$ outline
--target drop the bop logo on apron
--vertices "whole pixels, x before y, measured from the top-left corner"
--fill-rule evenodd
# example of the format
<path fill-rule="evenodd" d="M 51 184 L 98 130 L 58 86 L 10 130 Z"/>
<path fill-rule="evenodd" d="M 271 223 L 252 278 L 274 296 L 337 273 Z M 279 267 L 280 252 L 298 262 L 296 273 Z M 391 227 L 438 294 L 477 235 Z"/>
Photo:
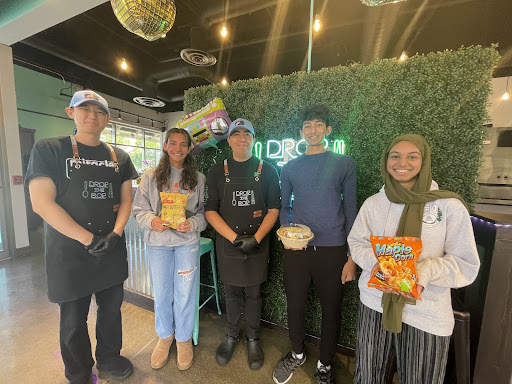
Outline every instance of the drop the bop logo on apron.
<path fill-rule="evenodd" d="M 108 181 L 97 181 L 92 180 L 88 181 L 84 181 L 84 189 L 81 196 L 85 199 L 107 199 L 113 198 L 113 188 L 112 184 Z"/>
<path fill-rule="evenodd" d="M 240 207 L 254 205 L 255 203 L 254 190 L 235 190 L 237 191 L 233 191 L 233 194 L 232 205 Z"/>

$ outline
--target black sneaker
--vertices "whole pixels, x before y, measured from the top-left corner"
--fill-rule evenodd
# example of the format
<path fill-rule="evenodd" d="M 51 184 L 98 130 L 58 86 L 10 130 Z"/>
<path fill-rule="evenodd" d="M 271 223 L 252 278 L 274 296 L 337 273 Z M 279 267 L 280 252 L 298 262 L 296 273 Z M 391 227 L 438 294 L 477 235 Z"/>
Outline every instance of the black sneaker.
<path fill-rule="evenodd" d="M 219 365 L 226 365 L 230 361 L 236 346 L 239 341 L 239 337 L 231 337 L 228 334 L 224 340 L 218 348 L 216 352 L 216 360 Z"/>
<path fill-rule="evenodd" d="M 273 372 L 273 379 L 275 383 L 280 384 L 284 384 L 290 380 L 296 368 L 303 364 L 306 360 L 306 355 L 304 352 L 302 359 L 295 358 L 292 352 L 290 352 L 283 358 L 282 358 L 276 366 Z"/>
<path fill-rule="evenodd" d="M 104 379 L 113 379 L 117 381 L 121 381 L 129 377 L 133 372 L 133 366 L 131 362 L 126 358 L 122 356 L 118 356 L 107 364 L 96 364 L 99 372 L 99 378 Z"/>
<path fill-rule="evenodd" d="M 324 365 L 321 365 L 317 370 L 317 371 L 314 376 L 317 380 L 317 384 L 333 384 L 336 382 L 335 381 L 332 375 L 332 369 L 327 370 Z"/>

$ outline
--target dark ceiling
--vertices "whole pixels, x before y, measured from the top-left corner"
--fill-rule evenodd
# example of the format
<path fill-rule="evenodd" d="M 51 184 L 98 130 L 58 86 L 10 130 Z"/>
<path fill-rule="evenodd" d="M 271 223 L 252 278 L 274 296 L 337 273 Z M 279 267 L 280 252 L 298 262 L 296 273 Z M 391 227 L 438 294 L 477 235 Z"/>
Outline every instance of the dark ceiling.
<path fill-rule="evenodd" d="M 162 108 L 154 108 L 158 112 L 182 111 L 184 90 L 218 81 L 225 76 L 231 81 L 259 77 L 272 74 L 288 74 L 306 69 L 310 4 L 309 0 L 230 0 L 223 1 L 201 0 L 176 0 L 177 15 L 174 25 L 165 38 L 150 42 L 126 30 L 117 20 L 108 2 L 32 36 L 12 46 L 16 64 L 34 63 L 60 73 L 69 81 L 129 101 L 138 96 L 156 96 L 167 104 Z M 499 44 L 498 49 L 502 56 L 494 75 L 498 77 L 512 75 L 512 0 L 413 0 L 376 7 L 367 7 L 358 0 L 315 0 L 315 14 L 320 14 L 323 28 L 313 37 L 312 70 L 357 62 L 369 63 L 375 59 L 397 57 L 404 51 L 409 55 L 458 48 L 462 46 Z M 196 67 L 186 63 L 180 58 L 180 51 L 187 48 L 201 49 L 217 57 L 217 63 L 210 67 Z M 229 38 L 222 44 L 219 33 L 220 24 L 224 19 L 230 30 Z M 125 73 L 119 66 L 120 59 L 125 57 L 131 68 Z"/>

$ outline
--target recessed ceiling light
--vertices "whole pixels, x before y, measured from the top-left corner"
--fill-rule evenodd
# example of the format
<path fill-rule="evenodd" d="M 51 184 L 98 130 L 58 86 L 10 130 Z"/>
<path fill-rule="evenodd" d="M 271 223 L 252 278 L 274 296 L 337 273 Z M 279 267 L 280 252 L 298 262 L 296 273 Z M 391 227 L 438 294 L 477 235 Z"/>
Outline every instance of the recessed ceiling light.
<path fill-rule="evenodd" d="M 125 58 L 122 58 L 121 64 L 120 65 L 123 70 L 127 70 L 128 69 L 128 65 Z"/>
<path fill-rule="evenodd" d="M 226 38 L 228 36 L 229 32 L 226 26 L 227 25 L 223 25 L 220 30 L 220 34 L 222 38 Z"/>

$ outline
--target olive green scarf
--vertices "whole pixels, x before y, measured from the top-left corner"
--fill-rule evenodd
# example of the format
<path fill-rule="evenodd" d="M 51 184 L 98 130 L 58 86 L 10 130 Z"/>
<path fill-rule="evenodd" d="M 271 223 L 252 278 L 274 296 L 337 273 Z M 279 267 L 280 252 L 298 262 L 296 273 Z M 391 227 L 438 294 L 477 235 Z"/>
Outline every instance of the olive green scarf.
<path fill-rule="evenodd" d="M 424 207 L 427 202 L 448 198 L 457 198 L 465 204 L 464 200 L 456 193 L 444 190 L 430 190 L 432 181 L 431 164 L 431 154 L 429 145 L 422 136 L 415 134 L 406 134 L 394 138 L 386 147 L 382 154 L 380 165 L 381 174 L 385 185 L 385 192 L 387 197 L 392 203 L 405 204 L 395 236 L 421 237 Z M 414 186 L 409 190 L 405 189 L 401 184 L 392 177 L 387 170 L 387 162 L 390 150 L 400 141 L 408 141 L 414 144 L 420 151 L 422 155 L 422 164 Z M 385 329 L 394 333 L 400 333 L 402 328 L 402 312 L 405 304 L 415 304 L 415 300 L 409 299 L 403 296 L 384 292 L 382 299 L 383 313 L 383 324 Z M 419 281 L 421 285 L 421 276 Z"/>

